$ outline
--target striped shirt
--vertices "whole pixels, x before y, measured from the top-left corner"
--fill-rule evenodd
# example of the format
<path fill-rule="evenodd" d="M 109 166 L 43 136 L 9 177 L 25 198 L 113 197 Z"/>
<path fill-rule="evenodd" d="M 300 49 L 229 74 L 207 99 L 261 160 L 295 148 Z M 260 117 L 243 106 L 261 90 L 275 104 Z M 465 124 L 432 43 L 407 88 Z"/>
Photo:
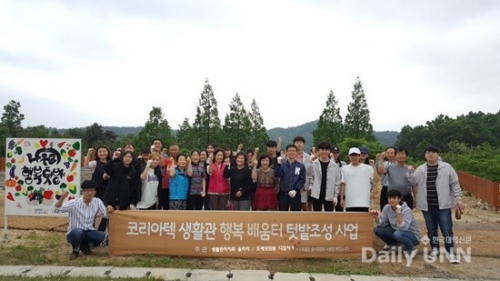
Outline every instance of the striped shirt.
<path fill-rule="evenodd" d="M 436 185 L 436 181 L 438 173 L 438 165 L 433 166 L 427 165 L 427 201 L 429 210 L 434 209 L 434 210 L 439 209 L 439 203 Z"/>
<path fill-rule="evenodd" d="M 107 214 L 106 209 L 103 202 L 98 198 L 93 198 L 91 202 L 87 205 L 83 200 L 83 198 L 79 198 L 77 199 L 68 201 L 61 206 L 61 208 L 53 210 L 57 213 L 69 213 L 69 220 L 68 233 L 75 229 L 91 230 L 95 230 L 94 225 L 94 220 L 98 211 L 104 218 L 108 218 Z"/>
<path fill-rule="evenodd" d="M 190 186 L 190 195 L 200 195 L 203 190 L 203 181 L 205 178 L 205 164 L 201 162 L 197 164 L 192 164 L 192 168 L 193 172 L 191 179 Z"/>

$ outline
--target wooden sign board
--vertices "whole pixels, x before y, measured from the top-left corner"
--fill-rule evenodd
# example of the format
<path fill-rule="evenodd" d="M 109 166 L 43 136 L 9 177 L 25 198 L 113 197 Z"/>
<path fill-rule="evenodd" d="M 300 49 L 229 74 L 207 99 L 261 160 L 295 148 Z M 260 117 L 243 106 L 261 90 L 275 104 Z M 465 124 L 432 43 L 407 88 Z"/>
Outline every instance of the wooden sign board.
<path fill-rule="evenodd" d="M 221 257 L 275 259 L 308 258 L 331 258 L 360 257 L 362 247 L 372 247 L 374 223 L 373 217 L 368 213 L 284 212 L 236 211 L 118 211 L 110 216 L 109 252 L 113 256 L 145 254 L 198 257 Z"/>

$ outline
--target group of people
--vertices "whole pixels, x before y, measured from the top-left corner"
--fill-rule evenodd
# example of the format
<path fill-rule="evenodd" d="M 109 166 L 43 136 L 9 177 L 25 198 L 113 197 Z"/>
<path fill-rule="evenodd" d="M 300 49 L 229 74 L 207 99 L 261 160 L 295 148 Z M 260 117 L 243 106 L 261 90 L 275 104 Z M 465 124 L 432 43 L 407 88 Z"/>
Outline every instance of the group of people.
<path fill-rule="evenodd" d="M 281 137 L 278 142 L 271 140 L 266 143 L 266 153 L 259 153 L 258 148 L 244 151 L 241 143 L 235 153 L 229 146 L 218 148 L 209 144 L 205 150 L 192 150 L 189 156 L 181 153 L 179 145 L 171 144 L 166 152 L 160 139 L 153 140 L 151 147 L 141 150 L 140 157 L 134 158 L 134 144 L 127 144 L 119 154 L 111 152 L 105 145 L 89 150 L 85 158 L 85 165 L 92 170 L 92 180 L 82 182 L 82 198 L 62 204 L 66 197 L 64 193 L 56 203 L 59 212 L 70 212 L 70 223 L 67 237 L 73 248 L 71 259 L 78 257 L 79 252 L 90 253 L 90 243 L 101 243 L 105 238 L 107 213 L 116 210 L 197 210 L 324 211 L 371 212 L 377 221 L 376 234 L 386 243 L 384 250 L 393 251 L 397 244 L 403 244 L 410 254 L 415 254 L 420 236 L 412 211 L 415 205 L 423 212 L 434 256 L 439 255 L 438 224 L 445 238 L 445 246 L 451 262 L 456 262 L 453 252 L 453 240 L 451 208 L 462 210 L 461 192 L 456 173 L 450 165 L 438 160 L 440 150 L 432 146 L 426 149 L 425 156 L 427 162 L 416 169 L 406 164 L 407 149 L 390 147 L 376 156 L 376 160 L 369 160 L 369 149 L 352 147 L 348 151 L 349 163 L 340 160 L 340 151 L 338 147 L 327 142 L 322 142 L 312 149 L 310 154 L 304 152 L 305 139 L 298 135 L 280 154 Z M 380 196 L 380 210 L 370 210 L 371 201 L 370 196 L 374 182 L 380 176 L 383 185 Z M 94 229 L 95 213 L 102 213 L 101 225 Z"/>
<path fill-rule="evenodd" d="M 438 231 L 438 225 L 443 235 L 446 255 L 450 263 L 457 265 L 460 261 L 454 250 L 454 237 L 453 230 L 452 209 L 455 207 L 458 219 L 465 206 L 462 200 L 462 195 L 457 173 L 451 165 L 441 160 L 439 147 L 429 146 L 424 151 L 425 163 L 416 168 L 406 164 L 408 152 L 405 148 L 399 148 L 389 147 L 383 152 L 377 155 L 377 171 L 382 177 L 382 187 L 380 197 L 380 212 L 376 210 L 370 210 L 378 224 L 374 233 L 386 243 L 381 251 L 390 252 L 395 251 L 398 244 L 402 244 L 410 257 L 414 257 L 418 251 L 416 247 L 420 242 L 420 232 L 412 211 L 414 207 L 422 211 L 431 248 L 428 258 L 436 259 L 440 254 Z"/>

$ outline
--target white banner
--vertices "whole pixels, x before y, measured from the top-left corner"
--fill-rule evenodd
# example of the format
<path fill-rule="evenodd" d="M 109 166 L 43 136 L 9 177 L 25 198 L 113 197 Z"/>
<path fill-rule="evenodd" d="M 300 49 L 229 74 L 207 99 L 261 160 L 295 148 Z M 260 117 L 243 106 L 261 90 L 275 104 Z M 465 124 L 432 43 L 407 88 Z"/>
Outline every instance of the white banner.
<path fill-rule="evenodd" d="M 27 138 L 6 138 L 5 198 L 5 213 L 9 215 L 44 216 L 67 216 L 67 214 L 54 214 L 54 204 L 60 197 L 64 190 L 68 190 L 70 194 L 67 200 L 77 198 L 81 195 L 79 191 L 81 172 L 81 139 L 49 139 Z"/>

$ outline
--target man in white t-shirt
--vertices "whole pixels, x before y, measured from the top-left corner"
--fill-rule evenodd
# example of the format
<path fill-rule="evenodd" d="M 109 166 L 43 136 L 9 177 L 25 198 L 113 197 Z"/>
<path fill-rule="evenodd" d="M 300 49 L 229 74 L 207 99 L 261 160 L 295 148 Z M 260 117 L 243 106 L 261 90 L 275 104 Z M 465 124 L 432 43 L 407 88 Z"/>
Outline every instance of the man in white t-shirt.
<path fill-rule="evenodd" d="M 360 156 L 361 152 L 358 148 L 354 147 L 349 149 L 350 164 L 343 167 L 341 171 L 341 191 L 340 196 L 341 200 L 341 204 L 347 212 L 368 212 L 370 205 L 370 195 L 374 172 L 373 168 L 369 165 L 360 162 Z"/>

